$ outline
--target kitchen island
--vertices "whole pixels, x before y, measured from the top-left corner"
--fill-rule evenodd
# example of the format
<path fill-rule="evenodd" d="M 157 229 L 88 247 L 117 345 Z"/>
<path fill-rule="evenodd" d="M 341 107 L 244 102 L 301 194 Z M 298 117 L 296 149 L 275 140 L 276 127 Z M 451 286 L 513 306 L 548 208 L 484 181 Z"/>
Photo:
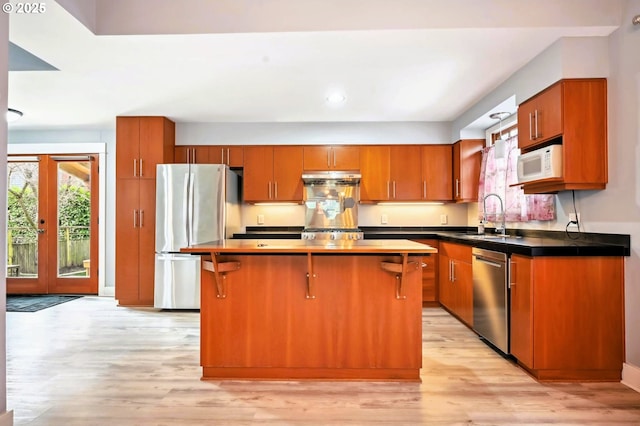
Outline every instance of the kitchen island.
<path fill-rule="evenodd" d="M 305 379 L 418 381 L 422 360 L 422 299 L 421 279 L 422 257 L 438 251 L 430 246 L 406 240 L 316 241 L 290 240 L 226 240 L 184 248 L 180 251 L 203 256 L 201 282 L 201 364 L 203 368 L 203 379 Z"/>

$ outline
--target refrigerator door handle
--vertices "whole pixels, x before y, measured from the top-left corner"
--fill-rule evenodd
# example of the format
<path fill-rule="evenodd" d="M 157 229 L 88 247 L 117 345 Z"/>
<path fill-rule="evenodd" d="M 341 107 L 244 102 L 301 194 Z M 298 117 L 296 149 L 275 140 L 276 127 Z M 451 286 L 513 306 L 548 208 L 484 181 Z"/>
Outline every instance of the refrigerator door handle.
<path fill-rule="evenodd" d="M 186 233 L 187 243 L 189 243 L 190 235 L 190 211 L 189 198 L 190 197 L 186 196 L 182 199 L 184 200 L 183 205 L 183 217 L 187 219 L 184 221 L 184 225 Z M 184 174 L 183 190 L 183 194 L 188 194 L 189 184 L 189 174 L 188 172 Z"/>
<path fill-rule="evenodd" d="M 194 184 L 195 182 L 194 173 L 190 172 L 188 174 L 188 198 L 187 196 L 188 203 L 187 230 L 187 234 L 188 244 L 192 245 L 194 241 L 194 225 L 193 227 L 195 205 L 194 196 Z"/>

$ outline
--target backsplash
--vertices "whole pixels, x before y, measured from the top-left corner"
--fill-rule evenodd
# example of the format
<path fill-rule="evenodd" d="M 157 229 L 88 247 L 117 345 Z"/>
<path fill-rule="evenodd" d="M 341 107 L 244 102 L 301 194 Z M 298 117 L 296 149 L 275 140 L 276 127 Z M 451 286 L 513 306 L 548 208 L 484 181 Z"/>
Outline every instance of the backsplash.
<path fill-rule="evenodd" d="M 467 226 L 468 215 L 466 204 L 448 204 L 440 205 L 406 204 L 397 205 L 383 204 L 374 205 L 362 204 L 358 206 L 358 226 L 438 226 L 442 225 L 457 226 Z M 243 226 L 304 226 L 305 214 L 305 209 L 303 205 L 255 205 L 243 204 L 242 209 Z"/>

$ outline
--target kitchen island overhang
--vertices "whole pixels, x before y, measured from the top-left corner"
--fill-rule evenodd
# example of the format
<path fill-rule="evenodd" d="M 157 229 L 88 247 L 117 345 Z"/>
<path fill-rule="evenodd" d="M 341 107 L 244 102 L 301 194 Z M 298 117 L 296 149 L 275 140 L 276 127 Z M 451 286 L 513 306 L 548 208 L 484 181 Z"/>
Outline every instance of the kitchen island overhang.
<path fill-rule="evenodd" d="M 326 380 L 368 380 L 419 381 L 422 361 L 422 318 L 421 279 L 422 257 L 438 251 L 434 247 L 406 240 L 370 240 L 321 242 L 297 240 L 224 240 L 185 248 L 180 251 L 203 256 L 201 282 L 201 364 L 203 368 L 203 379 Z"/>

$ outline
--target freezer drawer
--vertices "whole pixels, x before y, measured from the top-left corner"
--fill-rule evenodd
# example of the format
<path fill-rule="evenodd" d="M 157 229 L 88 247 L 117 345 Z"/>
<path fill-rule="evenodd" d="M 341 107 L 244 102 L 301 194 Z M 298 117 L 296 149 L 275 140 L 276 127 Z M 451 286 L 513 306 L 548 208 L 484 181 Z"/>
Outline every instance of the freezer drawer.
<path fill-rule="evenodd" d="M 154 308 L 169 309 L 200 309 L 200 256 L 187 255 L 183 254 L 156 254 L 155 261 Z"/>

